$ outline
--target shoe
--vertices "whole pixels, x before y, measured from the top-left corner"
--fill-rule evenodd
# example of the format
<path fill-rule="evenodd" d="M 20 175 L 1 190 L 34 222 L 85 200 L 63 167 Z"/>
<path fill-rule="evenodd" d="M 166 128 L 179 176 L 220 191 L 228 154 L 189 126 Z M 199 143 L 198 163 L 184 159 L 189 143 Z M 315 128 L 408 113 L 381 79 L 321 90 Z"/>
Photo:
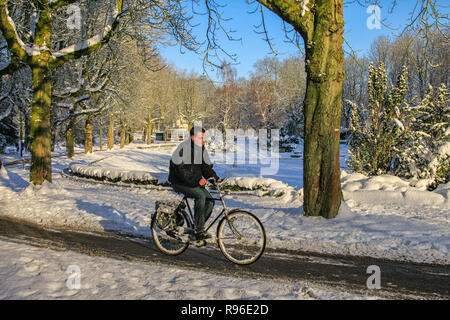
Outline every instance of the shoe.
<path fill-rule="evenodd" d="M 200 240 L 206 240 L 212 238 L 212 235 L 204 231 L 199 231 L 201 232 L 196 232 L 195 235 L 195 240 L 199 241 Z"/>

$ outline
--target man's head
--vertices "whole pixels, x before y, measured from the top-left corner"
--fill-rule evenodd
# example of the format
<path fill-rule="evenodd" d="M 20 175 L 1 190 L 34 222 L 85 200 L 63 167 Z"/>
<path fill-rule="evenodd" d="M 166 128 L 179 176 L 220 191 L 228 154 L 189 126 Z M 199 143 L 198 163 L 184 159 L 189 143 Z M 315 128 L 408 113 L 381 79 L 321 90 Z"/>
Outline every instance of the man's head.
<path fill-rule="evenodd" d="M 190 131 L 190 135 L 191 139 L 194 143 L 196 145 L 200 147 L 202 147 L 204 143 L 204 139 L 205 129 L 201 127 L 192 127 Z"/>

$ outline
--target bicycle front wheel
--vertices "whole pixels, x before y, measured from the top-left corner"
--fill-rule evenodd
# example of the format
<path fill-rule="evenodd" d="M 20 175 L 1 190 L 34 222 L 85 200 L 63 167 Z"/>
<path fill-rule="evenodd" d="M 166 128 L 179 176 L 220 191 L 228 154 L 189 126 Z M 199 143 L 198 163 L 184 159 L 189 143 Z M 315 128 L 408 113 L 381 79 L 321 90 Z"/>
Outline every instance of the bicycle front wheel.
<path fill-rule="evenodd" d="M 152 234 L 154 242 L 160 251 L 168 255 L 178 255 L 182 253 L 186 250 L 189 245 L 189 242 L 180 240 L 179 236 L 175 230 L 171 231 L 163 230 L 165 229 L 160 221 L 159 213 L 155 213 L 152 219 L 151 226 Z M 186 220 L 187 219 L 183 219 L 183 227 L 187 225 Z"/>
<path fill-rule="evenodd" d="M 257 217 L 249 212 L 243 211 L 234 211 L 228 214 L 228 220 L 225 216 L 219 223 L 217 231 L 217 240 L 220 249 L 227 259 L 237 264 L 244 265 L 253 263 L 260 258 L 264 251 L 266 243 L 266 237 L 264 227 Z"/>

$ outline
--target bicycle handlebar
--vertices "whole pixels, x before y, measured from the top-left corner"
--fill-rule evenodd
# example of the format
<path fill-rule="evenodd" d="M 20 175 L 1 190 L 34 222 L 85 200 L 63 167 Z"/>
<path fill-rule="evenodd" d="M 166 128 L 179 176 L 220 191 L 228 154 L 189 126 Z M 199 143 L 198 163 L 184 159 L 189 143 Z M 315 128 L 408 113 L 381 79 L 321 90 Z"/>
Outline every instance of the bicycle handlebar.
<path fill-rule="evenodd" d="M 219 187 L 219 183 L 217 181 L 214 177 L 210 177 L 212 178 L 208 178 L 207 181 L 217 188 L 217 190 L 220 192 L 221 191 Z"/>

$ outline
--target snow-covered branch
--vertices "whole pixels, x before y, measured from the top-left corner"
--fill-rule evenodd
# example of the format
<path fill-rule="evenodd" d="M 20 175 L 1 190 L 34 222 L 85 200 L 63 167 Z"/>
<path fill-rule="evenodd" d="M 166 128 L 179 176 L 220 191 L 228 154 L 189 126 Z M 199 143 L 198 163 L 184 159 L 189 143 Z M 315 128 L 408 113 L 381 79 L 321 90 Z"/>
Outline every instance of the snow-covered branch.
<path fill-rule="evenodd" d="M 6 22 L 3 21 L 3 16 L 5 14 L 6 20 L 9 25 L 8 27 L 13 31 L 14 37 L 15 42 L 19 45 L 22 50 L 25 51 L 28 56 L 33 56 L 40 55 L 44 51 L 50 50 L 45 46 L 41 47 L 34 45 L 30 47 L 25 44 L 18 34 L 17 29 L 15 23 L 9 14 L 8 7 L 7 9 L 6 1 L 1 1 L 4 2 L 0 4 L 2 7 L 2 12 L 0 13 L 2 16 L 2 24 Z M 34 12 L 32 18 L 32 33 L 34 37 L 35 28 L 38 18 L 37 12 Z"/>
<path fill-rule="evenodd" d="M 117 0 L 116 5 L 111 16 L 109 17 L 107 22 L 102 30 L 94 36 L 88 39 L 80 41 L 75 44 L 62 49 L 55 52 L 52 52 L 52 56 L 58 59 L 61 59 L 66 57 L 70 57 L 69 60 L 73 55 L 78 54 L 83 55 L 83 52 L 88 52 L 93 49 L 105 42 L 111 35 L 111 34 L 114 29 L 118 24 L 120 17 L 125 13 L 122 9 L 123 7 L 123 3 L 121 0 Z"/>

